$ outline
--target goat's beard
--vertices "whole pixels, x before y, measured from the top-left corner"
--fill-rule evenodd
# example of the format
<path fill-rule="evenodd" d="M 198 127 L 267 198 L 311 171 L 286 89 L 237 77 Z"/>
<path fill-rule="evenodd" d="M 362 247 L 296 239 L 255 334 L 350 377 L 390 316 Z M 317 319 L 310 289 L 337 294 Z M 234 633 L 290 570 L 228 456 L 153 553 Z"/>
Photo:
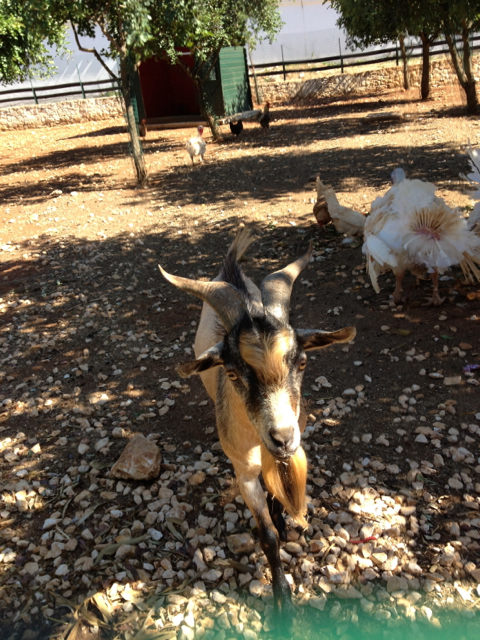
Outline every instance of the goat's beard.
<path fill-rule="evenodd" d="M 306 509 L 306 499 L 307 461 L 304 449 L 300 445 L 293 454 L 287 458 L 278 458 L 272 455 L 263 444 L 261 448 L 262 474 L 266 486 L 270 494 L 281 502 L 289 515 L 294 519 L 296 523 L 306 528 L 308 525 L 305 519 Z"/>

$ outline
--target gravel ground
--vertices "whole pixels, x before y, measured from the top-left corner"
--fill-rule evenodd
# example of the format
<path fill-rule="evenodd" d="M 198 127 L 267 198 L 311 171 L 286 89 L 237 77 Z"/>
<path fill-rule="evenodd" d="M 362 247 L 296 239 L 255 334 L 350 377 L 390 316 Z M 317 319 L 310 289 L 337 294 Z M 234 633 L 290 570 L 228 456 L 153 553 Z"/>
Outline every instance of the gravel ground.
<path fill-rule="evenodd" d="M 159 279 L 157 263 L 176 274 L 207 279 L 215 276 L 238 222 L 254 223 L 258 239 L 246 258 L 244 270 L 257 281 L 302 253 L 312 239 L 315 260 L 295 284 L 290 317 L 294 327 L 333 329 L 356 324 L 356 342 L 310 356 L 303 389 L 309 415 L 304 444 L 309 460 L 309 528 L 303 532 L 291 526 L 281 555 L 295 588 L 299 638 L 357 638 L 385 631 L 387 637 L 424 637 L 461 622 L 463 637 L 478 637 L 480 502 L 480 407 L 478 386 L 480 287 L 465 285 L 455 270 L 441 280 L 441 292 L 447 299 L 441 308 L 422 307 L 432 283 L 406 278 L 407 303 L 396 308 L 390 300 L 394 279 L 381 278 L 382 293 L 374 294 L 366 276 L 359 243 L 345 244 L 333 228 L 319 229 L 312 214 L 315 186 L 309 179 L 319 170 L 344 203 L 366 212 L 372 199 L 386 190 L 390 170 L 402 163 L 409 175 L 434 181 L 449 204 L 467 208 L 470 202 L 458 173 L 468 168 L 463 149 L 467 139 L 479 144 L 479 120 L 460 116 L 452 105 L 454 90 L 445 89 L 425 105 L 402 93 L 300 107 L 276 106 L 270 133 L 248 124 L 240 141 L 226 134 L 218 145 L 209 140 L 205 166 L 192 168 L 183 144 L 190 131 L 149 132 L 144 145 L 151 177 L 148 189 L 135 191 L 122 121 L 115 121 L 0 134 L 1 163 L 0 252 L 0 474 L 3 500 L 0 513 L 0 637 L 27 640 L 50 638 L 153 638 L 214 639 L 275 637 L 269 570 L 250 515 L 237 491 L 231 467 L 216 439 L 213 408 L 198 379 L 180 380 L 174 366 L 190 356 L 200 304 Z M 132 436 L 139 433 L 158 445 L 162 459 L 158 478 L 144 482 L 116 479 L 109 472 Z M 409 115 L 399 122 L 364 120 L 367 114 L 388 111 Z"/>

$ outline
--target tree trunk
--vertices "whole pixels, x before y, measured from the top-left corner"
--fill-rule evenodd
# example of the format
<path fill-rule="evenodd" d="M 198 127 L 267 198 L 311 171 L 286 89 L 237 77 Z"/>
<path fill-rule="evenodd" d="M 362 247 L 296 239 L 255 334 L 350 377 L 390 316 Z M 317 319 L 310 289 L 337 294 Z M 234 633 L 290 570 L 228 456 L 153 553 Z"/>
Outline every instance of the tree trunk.
<path fill-rule="evenodd" d="M 464 90 L 467 102 L 467 113 L 473 115 L 478 114 L 478 99 L 476 91 L 476 82 L 471 67 L 471 56 L 470 45 L 468 40 L 469 30 L 464 22 L 462 33 L 462 38 L 464 50 L 463 63 L 458 53 L 452 36 L 448 34 L 445 35 L 457 77 L 462 88 Z"/>
<path fill-rule="evenodd" d="M 421 31 L 420 36 L 422 43 L 422 66 L 421 89 L 421 98 L 424 102 L 429 98 L 430 90 L 430 40 L 423 31 L 422 33 Z"/>
<path fill-rule="evenodd" d="M 120 68 L 122 91 L 125 103 L 127 122 L 127 127 L 129 132 L 134 163 L 137 179 L 137 184 L 141 187 L 145 185 L 147 178 L 147 171 L 142 150 L 139 134 L 132 101 L 130 77 L 129 76 L 128 61 L 126 53 L 122 51 L 120 55 Z"/>
<path fill-rule="evenodd" d="M 193 78 L 198 100 L 201 113 L 207 122 L 212 134 L 213 140 L 219 140 L 220 134 L 217 122 L 210 105 L 207 104 L 204 94 L 203 87 L 199 80 Z"/>
<path fill-rule="evenodd" d="M 472 71 L 471 60 L 471 51 L 469 39 L 470 33 L 470 29 L 466 21 L 463 21 L 462 30 L 462 37 L 464 54 L 463 59 L 463 65 L 466 78 L 465 86 L 464 88 L 467 100 L 467 112 L 472 115 L 476 115 L 478 112 L 478 101 L 476 89 L 476 82 L 475 77 Z"/>
<path fill-rule="evenodd" d="M 410 81 L 408 67 L 408 61 L 406 49 L 405 44 L 405 36 L 400 34 L 399 40 L 403 65 L 404 90 L 410 89 Z"/>
<path fill-rule="evenodd" d="M 218 125 L 215 117 L 209 105 L 206 103 L 204 95 L 203 86 L 197 75 L 192 73 L 191 69 L 185 65 L 181 59 L 177 60 L 179 65 L 189 77 L 193 81 L 201 114 L 207 122 L 212 134 L 213 140 L 218 140 L 220 136 Z M 207 79 L 211 69 L 214 65 L 214 63 L 209 66 L 208 73 L 204 74 L 206 80 Z"/>

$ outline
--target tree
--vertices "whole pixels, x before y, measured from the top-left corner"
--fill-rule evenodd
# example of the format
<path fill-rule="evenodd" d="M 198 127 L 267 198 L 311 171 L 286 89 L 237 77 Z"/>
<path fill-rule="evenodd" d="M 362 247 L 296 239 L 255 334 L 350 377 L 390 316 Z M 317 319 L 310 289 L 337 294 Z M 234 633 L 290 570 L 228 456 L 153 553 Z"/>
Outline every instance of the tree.
<path fill-rule="evenodd" d="M 149 45 L 151 53 L 168 59 L 173 64 L 178 64 L 194 83 L 201 112 L 208 122 L 214 137 L 217 137 L 216 121 L 205 95 L 205 84 L 209 79 L 218 59 L 221 48 L 229 46 L 243 46 L 247 43 L 267 39 L 271 42 L 282 25 L 277 0 L 189 0 L 157 0 L 152 10 L 152 29 L 156 37 Z M 178 51 L 189 49 L 193 57 L 193 67 L 188 66 Z"/>
<path fill-rule="evenodd" d="M 24 4 L 14 0 L 1 0 L 0 5 L 0 83 L 7 85 L 27 79 L 33 71 L 36 76 L 44 77 L 52 73 L 54 69 L 52 53 L 46 46 L 55 47 L 61 52 L 66 51 L 65 46 L 66 41 L 64 25 L 51 18 L 48 14 L 38 15 L 35 29 L 29 29 L 28 13 Z"/>
<path fill-rule="evenodd" d="M 475 76 L 472 69 L 472 50 L 470 42 L 470 35 L 480 29 L 480 6 L 477 0 L 449 0 L 445 2 L 439 1 L 443 29 L 457 77 L 466 97 L 468 113 L 474 115 L 478 113 L 478 100 Z M 456 35 L 460 35 L 461 46 L 463 54 L 459 51 L 456 40 Z"/>
<path fill-rule="evenodd" d="M 404 63 L 404 75 L 406 63 L 406 52 L 402 44 L 402 40 L 406 34 L 420 38 L 422 43 L 422 67 L 421 94 L 422 100 L 428 99 L 430 90 L 430 47 L 437 38 L 440 32 L 440 23 L 433 8 L 436 0 L 413 0 L 407 3 L 401 3 L 395 0 L 332 0 L 331 5 L 341 14 L 337 23 L 346 29 L 349 37 L 349 44 L 363 48 L 376 44 L 384 44 L 399 39 L 401 46 Z"/>
<path fill-rule="evenodd" d="M 147 171 L 140 141 L 132 94 L 133 78 L 139 64 L 148 54 L 148 42 L 153 39 L 150 11 L 154 0 L 111 0 L 107 2 L 100 0 L 78 0 L 74 3 L 67 0 L 38 0 L 47 4 L 54 15 L 65 22 L 70 22 L 80 50 L 90 52 L 102 63 L 112 78 L 119 82 L 124 100 L 127 123 L 138 185 L 143 186 L 147 179 Z M 83 36 L 94 37 L 97 25 L 108 40 L 109 46 L 99 51 L 94 48 L 85 48 L 79 39 Z M 104 62 L 104 58 L 118 58 L 120 73 L 119 79 Z M 35 5 L 35 0 L 30 3 Z"/>

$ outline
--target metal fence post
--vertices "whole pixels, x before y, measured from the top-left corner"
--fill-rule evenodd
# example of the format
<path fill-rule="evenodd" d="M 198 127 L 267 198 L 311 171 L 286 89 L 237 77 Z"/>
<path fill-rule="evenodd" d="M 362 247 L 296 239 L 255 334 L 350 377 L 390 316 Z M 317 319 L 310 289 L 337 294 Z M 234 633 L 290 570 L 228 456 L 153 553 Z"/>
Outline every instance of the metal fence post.
<path fill-rule="evenodd" d="M 284 81 L 286 81 L 286 71 L 284 58 L 284 54 L 283 45 L 281 45 L 282 62 L 283 70 Z"/>
<path fill-rule="evenodd" d="M 342 54 L 341 43 L 340 38 L 338 39 L 339 47 L 340 58 L 341 68 L 341 72 L 343 75 L 344 71 L 343 57 Z"/>
<path fill-rule="evenodd" d="M 396 66 L 400 65 L 399 64 L 399 59 L 398 46 L 398 42 L 396 42 L 395 51 Z"/>
<path fill-rule="evenodd" d="M 33 85 L 31 77 L 30 78 L 30 82 L 33 95 L 35 103 L 36 104 L 38 104 L 38 101 L 34 86 L 33 88 Z"/>
<path fill-rule="evenodd" d="M 80 72 L 78 66 L 78 64 L 76 64 L 76 67 L 80 85 L 82 95 L 83 99 L 86 99 L 86 96 L 83 84 L 81 80 Z"/>

